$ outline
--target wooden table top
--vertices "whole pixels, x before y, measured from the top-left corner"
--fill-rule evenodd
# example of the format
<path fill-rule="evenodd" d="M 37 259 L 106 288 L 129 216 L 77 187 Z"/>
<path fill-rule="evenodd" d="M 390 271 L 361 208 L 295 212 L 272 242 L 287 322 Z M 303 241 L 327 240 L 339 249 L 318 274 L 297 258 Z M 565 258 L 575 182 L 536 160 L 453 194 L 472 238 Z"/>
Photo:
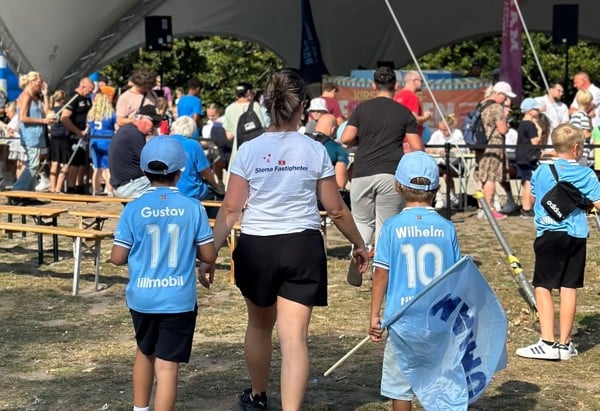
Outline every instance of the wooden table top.
<path fill-rule="evenodd" d="M 5 214 L 26 215 L 30 216 L 47 217 L 55 217 L 68 211 L 68 209 L 62 208 L 37 207 L 29 206 L 20 206 L 0 205 L 0 213 Z"/>
<path fill-rule="evenodd" d="M 0 191 L 0 197 L 11 198 L 19 198 L 43 200 L 71 202 L 88 203 L 126 203 L 132 201 L 132 198 L 125 198 L 105 196 L 95 196 L 83 194 L 58 193 L 27 191 L 11 190 L 9 191 Z"/>

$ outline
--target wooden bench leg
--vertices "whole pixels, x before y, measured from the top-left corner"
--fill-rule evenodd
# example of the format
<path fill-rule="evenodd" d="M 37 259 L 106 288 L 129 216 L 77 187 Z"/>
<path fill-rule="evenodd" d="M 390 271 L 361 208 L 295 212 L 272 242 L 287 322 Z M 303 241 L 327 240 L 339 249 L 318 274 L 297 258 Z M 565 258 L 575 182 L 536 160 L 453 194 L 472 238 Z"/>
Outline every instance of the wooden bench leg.
<path fill-rule="evenodd" d="M 58 239 L 58 235 L 54 234 L 53 235 L 53 240 L 52 238 L 53 244 L 53 259 L 56 263 L 59 259 Z M 52 220 L 52 225 L 56 227 L 57 225 L 57 219 L 55 216 Z"/>
<path fill-rule="evenodd" d="M 80 237 L 74 237 L 74 245 L 73 251 L 74 261 L 73 282 L 73 286 L 72 295 L 77 295 L 78 293 L 80 273 L 81 268 L 80 266 L 81 262 L 81 258 L 82 238 Z"/>
<path fill-rule="evenodd" d="M 13 218 L 12 214 L 8 214 L 7 217 L 8 224 L 13 222 Z M 12 239 L 13 237 L 13 233 L 9 231 L 8 230 L 7 235 L 8 239 Z"/>
<path fill-rule="evenodd" d="M 26 215 L 21 215 L 21 224 L 26 224 Z M 22 238 L 26 238 L 26 233 L 24 230 L 22 233 Z"/>
<path fill-rule="evenodd" d="M 38 252 L 38 265 L 42 265 L 43 263 L 43 252 L 44 254 L 43 245 L 43 235 L 40 233 L 37 234 Z"/>
<path fill-rule="evenodd" d="M 95 242 L 95 290 L 98 291 L 99 287 L 99 271 L 100 267 L 101 247 L 101 239 L 96 239 Z"/>

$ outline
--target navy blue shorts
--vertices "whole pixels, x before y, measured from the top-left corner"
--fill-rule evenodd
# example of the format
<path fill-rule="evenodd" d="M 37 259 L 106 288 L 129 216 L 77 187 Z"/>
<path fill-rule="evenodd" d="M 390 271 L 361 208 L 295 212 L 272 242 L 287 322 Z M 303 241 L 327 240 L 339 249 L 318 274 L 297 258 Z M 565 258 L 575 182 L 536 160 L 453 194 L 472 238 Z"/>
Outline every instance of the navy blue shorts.
<path fill-rule="evenodd" d="M 155 355 L 156 357 L 166 361 L 188 363 L 191 354 L 192 342 L 195 328 L 197 313 L 197 305 L 195 310 L 190 312 L 170 314 L 159 314 L 141 313 L 134 310 L 130 310 L 131 315 L 134 328 L 137 345 L 141 352 L 146 355 Z"/>
<path fill-rule="evenodd" d="M 267 236 L 260 236 L 241 234 L 233 255 L 235 266 L 235 276 L 236 284 L 242 294 L 256 305 L 262 307 L 269 307 L 274 305 L 278 296 L 309 306 L 327 306 L 327 264 L 323 240 L 319 230 L 307 230 L 298 233 Z"/>
<path fill-rule="evenodd" d="M 515 164 L 516 172 L 516 177 L 520 179 L 522 182 L 526 181 L 530 181 L 533 173 L 536 167 L 529 164 Z"/>
<path fill-rule="evenodd" d="M 57 162 L 60 164 L 67 164 L 70 157 L 72 151 L 71 146 L 72 144 L 68 138 L 51 138 L 49 145 L 49 157 L 51 162 Z"/>
<path fill-rule="evenodd" d="M 534 240 L 535 264 L 533 283 L 533 287 L 540 287 L 548 289 L 558 289 L 562 287 L 571 288 L 582 288 L 584 284 L 584 276 L 586 257 L 586 238 L 577 238 L 570 236 L 565 231 L 547 231 Z"/>
<path fill-rule="evenodd" d="M 88 155 L 85 149 L 81 148 L 78 148 L 78 149 L 73 156 L 73 152 L 71 149 L 71 154 L 73 157 L 72 162 L 71 160 L 71 165 L 75 167 L 81 166 L 85 166 Z M 76 140 L 73 144 L 77 144 Z"/>

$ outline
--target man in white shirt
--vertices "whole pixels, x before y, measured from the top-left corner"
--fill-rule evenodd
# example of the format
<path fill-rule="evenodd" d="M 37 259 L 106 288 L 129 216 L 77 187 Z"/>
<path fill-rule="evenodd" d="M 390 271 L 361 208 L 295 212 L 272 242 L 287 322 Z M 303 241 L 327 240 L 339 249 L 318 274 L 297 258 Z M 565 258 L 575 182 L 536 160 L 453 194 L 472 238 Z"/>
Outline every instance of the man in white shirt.
<path fill-rule="evenodd" d="M 574 87 L 578 90 L 588 90 L 592 95 L 594 104 L 588 113 L 592 120 L 592 124 L 594 127 L 600 125 L 600 89 L 591 82 L 588 73 L 581 71 L 574 75 L 573 82 Z M 569 108 L 569 114 L 572 115 L 579 107 L 577 103 L 574 99 Z"/>
<path fill-rule="evenodd" d="M 566 104 L 561 101 L 561 99 L 564 93 L 564 87 L 559 83 L 552 83 L 547 94 L 543 96 L 536 97 L 536 101 L 540 103 L 542 106 L 541 112 L 549 119 L 550 125 L 549 134 L 551 134 L 552 130 L 559 125 L 564 123 L 568 123 L 569 119 L 569 110 Z M 547 145 L 551 145 L 551 141 L 548 141 Z"/>

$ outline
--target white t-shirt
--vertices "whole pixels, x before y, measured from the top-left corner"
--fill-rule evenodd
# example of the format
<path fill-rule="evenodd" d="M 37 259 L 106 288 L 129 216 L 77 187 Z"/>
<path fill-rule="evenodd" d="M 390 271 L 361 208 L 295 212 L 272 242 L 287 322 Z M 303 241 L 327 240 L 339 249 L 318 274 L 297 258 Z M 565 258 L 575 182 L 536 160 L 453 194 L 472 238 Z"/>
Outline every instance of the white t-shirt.
<path fill-rule="evenodd" d="M 434 131 L 431 136 L 430 140 L 426 144 L 427 146 L 436 145 L 445 145 L 447 142 L 454 146 L 455 145 L 464 146 L 465 144 L 464 138 L 461 129 L 453 129 L 451 135 L 447 137 L 439 130 Z M 461 152 L 468 152 L 468 149 L 465 147 L 461 147 Z M 443 150 L 443 147 L 438 147 Z"/>
<path fill-rule="evenodd" d="M 449 142 L 452 145 L 451 150 L 452 153 L 457 153 L 456 145 L 460 146 L 460 152 L 464 154 L 469 152 L 469 148 L 463 147 L 465 143 L 463 135 L 461 129 L 453 129 L 451 134 L 449 136 L 445 136 L 441 130 L 437 130 L 432 133 L 431 137 L 425 146 L 437 146 L 444 145 Z M 439 150 L 440 157 L 435 158 L 437 164 L 444 165 L 445 163 L 444 157 L 445 157 L 445 147 L 433 147 L 436 151 Z M 451 162 L 460 161 L 457 159 Z"/>
<path fill-rule="evenodd" d="M 536 102 L 537 101 L 545 107 L 545 111 L 542 113 L 548 118 L 550 123 L 550 127 L 549 134 L 551 134 L 552 130 L 559 125 L 564 123 L 568 123 L 569 119 L 569 112 L 567 105 L 562 102 L 551 102 L 547 95 L 536 98 Z M 548 144 L 552 144 L 549 141 Z"/>
<path fill-rule="evenodd" d="M 230 172 L 243 178 L 249 182 L 249 195 L 241 223 L 241 232 L 245 234 L 265 236 L 300 232 L 307 229 L 320 229 L 320 218 L 317 203 L 316 187 L 319 180 L 336 174 L 324 145 L 299 132 L 266 132 L 260 136 L 241 145 L 238 151 Z"/>
<path fill-rule="evenodd" d="M 593 102 L 595 106 L 594 111 L 596 115 L 592 119 L 592 125 L 595 126 L 600 125 L 600 89 L 592 83 L 587 90 L 590 92 L 593 98 Z M 577 109 L 579 108 L 578 104 L 574 99 L 570 106 Z"/>
<path fill-rule="evenodd" d="M 518 139 L 518 132 L 517 130 L 513 128 L 509 128 L 506 134 L 505 135 L 505 145 L 508 146 L 513 146 L 511 147 L 507 147 L 505 150 L 507 154 L 509 161 L 514 161 L 515 159 L 515 152 L 516 148 L 514 147 L 517 143 Z"/>

